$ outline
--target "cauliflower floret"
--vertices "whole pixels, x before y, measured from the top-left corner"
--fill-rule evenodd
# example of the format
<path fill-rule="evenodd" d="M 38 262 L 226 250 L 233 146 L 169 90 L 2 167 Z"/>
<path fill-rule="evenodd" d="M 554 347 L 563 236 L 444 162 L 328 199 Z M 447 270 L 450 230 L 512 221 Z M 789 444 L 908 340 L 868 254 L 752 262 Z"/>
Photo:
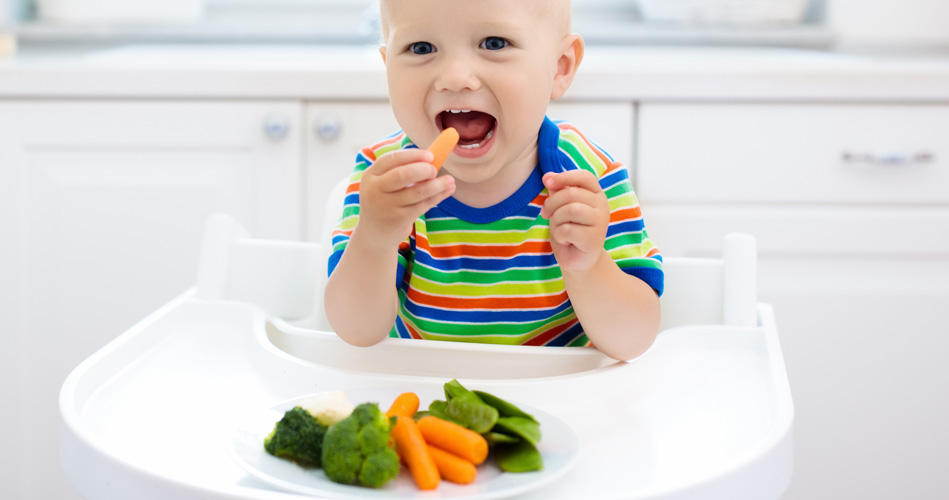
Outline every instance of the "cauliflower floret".
<path fill-rule="evenodd" d="M 307 411 L 323 424 L 327 426 L 331 426 L 349 416 L 352 412 L 354 407 L 342 391 L 327 391 L 315 394 L 301 401 L 298 405 Z"/>

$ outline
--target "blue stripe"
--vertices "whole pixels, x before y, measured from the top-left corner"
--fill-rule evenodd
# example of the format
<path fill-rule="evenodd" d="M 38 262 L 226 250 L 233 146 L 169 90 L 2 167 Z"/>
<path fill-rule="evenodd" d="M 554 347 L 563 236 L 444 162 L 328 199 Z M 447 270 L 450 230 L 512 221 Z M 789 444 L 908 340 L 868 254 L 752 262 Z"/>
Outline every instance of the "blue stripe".
<path fill-rule="evenodd" d="M 553 346 L 562 347 L 569 344 L 578 338 L 584 333 L 582 325 L 578 322 L 571 327 L 546 343 L 545 346 Z"/>
<path fill-rule="evenodd" d="M 394 325 L 395 332 L 400 338 L 411 339 L 412 337 L 406 327 L 401 318 L 397 316 L 395 326 Z M 392 336 L 391 333 L 390 331 L 390 336 Z"/>
<path fill-rule="evenodd" d="M 334 251 L 330 256 L 328 260 L 327 271 L 327 276 L 331 276 L 343 254 L 343 249 L 338 251 Z"/>
<path fill-rule="evenodd" d="M 404 306 L 414 317 L 429 319 L 435 321 L 442 321 L 477 324 L 492 323 L 520 323 L 546 320 L 572 306 L 568 300 L 555 307 L 536 310 L 477 310 L 473 311 L 458 309 L 444 310 L 420 305 L 406 298 Z M 464 298 L 458 300 L 464 303 Z"/>
<path fill-rule="evenodd" d="M 608 238 L 618 235 L 633 233 L 638 233 L 642 232 L 644 228 L 644 224 L 642 219 L 636 219 L 632 220 L 622 220 L 608 226 L 607 237 Z"/>
<path fill-rule="evenodd" d="M 461 269 L 477 271 L 503 271 L 513 268 L 529 268 L 548 267 L 556 265 L 556 260 L 552 253 L 536 255 L 520 255 L 509 258 L 490 259 L 486 258 L 458 257 L 443 259 L 436 259 L 426 252 L 420 251 L 415 254 L 415 260 L 419 263 L 443 271 L 452 271 Z"/>

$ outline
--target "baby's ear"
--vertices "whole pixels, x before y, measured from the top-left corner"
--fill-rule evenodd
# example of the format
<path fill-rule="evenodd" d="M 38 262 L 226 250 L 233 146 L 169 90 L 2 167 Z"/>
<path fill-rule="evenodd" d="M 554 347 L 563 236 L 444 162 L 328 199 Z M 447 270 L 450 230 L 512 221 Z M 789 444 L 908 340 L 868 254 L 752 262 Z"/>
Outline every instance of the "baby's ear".
<path fill-rule="evenodd" d="M 386 53 L 387 47 L 383 44 L 379 46 L 379 51 L 381 55 L 384 64 L 386 63 L 386 59 L 387 51 Z"/>
<path fill-rule="evenodd" d="M 556 100 L 563 96 L 570 86 L 575 75 L 582 60 L 584 52 L 584 42 L 582 36 L 578 34 L 570 34 L 564 38 L 561 45 L 563 49 L 557 61 L 557 70 L 555 74 L 551 94 L 551 100 Z"/>

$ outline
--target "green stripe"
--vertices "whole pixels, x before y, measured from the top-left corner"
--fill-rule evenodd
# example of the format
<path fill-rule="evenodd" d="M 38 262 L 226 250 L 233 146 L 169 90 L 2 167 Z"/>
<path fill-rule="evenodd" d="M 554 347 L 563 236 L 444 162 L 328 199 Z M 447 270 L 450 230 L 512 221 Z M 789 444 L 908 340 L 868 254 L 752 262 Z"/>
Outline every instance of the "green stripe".
<path fill-rule="evenodd" d="M 442 218 L 432 219 L 427 221 L 430 233 L 452 232 L 483 231 L 487 226 L 493 231 L 523 231 L 533 227 L 540 221 L 546 224 L 546 220 L 539 217 L 535 219 L 527 218 L 513 218 L 505 219 L 487 224 L 475 223 L 453 218 L 446 219 Z"/>
<path fill-rule="evenodd" d="M 449 272 L 436 269 L 429 266 L 416 263 L 414 274 L 424 279 L 449 283 L 459 282 L 480 283 L 488 284 L 503 281 L 545 281 L 557 279 L 563 277 L 560 268 L 556 265 L 544 268 L 516 269 L 510 269 L 499 271 L 464 270 L 455 272 Z"/>

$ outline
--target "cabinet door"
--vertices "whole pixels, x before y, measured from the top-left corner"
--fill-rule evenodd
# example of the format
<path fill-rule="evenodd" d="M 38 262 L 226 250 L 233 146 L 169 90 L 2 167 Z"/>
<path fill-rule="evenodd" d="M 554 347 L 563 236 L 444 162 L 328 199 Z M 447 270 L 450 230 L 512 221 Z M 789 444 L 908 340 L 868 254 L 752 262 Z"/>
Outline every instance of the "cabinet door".
<path fill-rule="evenodd" d="M 334 101 L 309 103 L 306 108 L 308 126 L 306 183 L 307 207 L 304 215 L 307 239 L 311 241 L 323 241 L 323 216 L 329 192 L 333 186 L 352 172 L 358 150 L 400 130 L 387 101 L 371 101 L 346 102 Z"/>
<path fill-rule="evenodd" d="M 45 476 L 55 468 L 57 452 L 57 391 L 67 373 L 85 357 L 155 309 L 194 284 L 203 227 L 207 216 L 220 212 L 232 215 L 258 237 L 297 238 L 301 236 L 299 175 L 302 166 L 300 136 L 302 105 L 296 102 L 123 102 L 117 101 L 45 102 L 0 103 L 0 163 L 4 269 L 2 297 L 14 296 L 13 309 L 3 313 L 4 344 L 13 342 L 20 376 L 3 380 L 2 385 L 21 400 L 8 405 L 22 413 L 4 416 L 0 427 L 17 430 L 25 445 L 16 448 L 30 498 L 58 498 L 64 483 Z M 23 428 L 5 419 L 16 418 Z"/>
<path fill-rule="evenodd" d="M 351 172 L 359 149 L 375 142 L 399 129 L 388 102 L 343 102 L 335 101 L 331 103 L 315 102 L 307 106 L 308 134 L 306 183 L 307 187 L 306 238 L 312 241 L 321 241 L 327 228 L 322 227 L 323 215 L 328 193 L 332 186 Z M 631 102 L 588 102 L 564 100 L 551 104 L 549 115 L 552 119 L 568 120 L 575 124 L 592 140 L 603 147 L 618 161 L 630 167 L 633 160 L 634 108 Z"/>
<path fill-rule="evenodd" d="M 731 232 L 747 232 L 757 237 L 760 301 L 773 304 L 794 400 L 795 473 L 784 500 L 839 498 L 937 498 L 945 488 L 941 465 L 949 461 L 949 437 L 944 424 L 949 418 L 949 400 L 943 396 L 949 373 L 944 354 L 949 350 L 949 237 L 943 228 L 949 227 L 949 187 L 943 130 L 949 122 L 949 108 L 942 106 L 643 104 L 640 112 L 639 161 L 640 197 L 649 234 L 666 256 L 720 256 L 723 236 Z"/>

